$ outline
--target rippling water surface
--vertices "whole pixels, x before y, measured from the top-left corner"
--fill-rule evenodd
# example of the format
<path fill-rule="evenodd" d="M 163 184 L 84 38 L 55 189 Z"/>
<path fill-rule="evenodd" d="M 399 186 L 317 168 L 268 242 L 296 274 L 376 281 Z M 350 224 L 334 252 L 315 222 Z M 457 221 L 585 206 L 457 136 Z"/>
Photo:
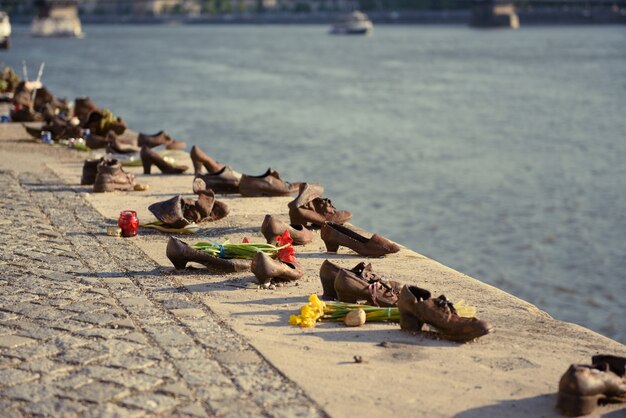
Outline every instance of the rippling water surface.
<path fill-rule="evenodd" d="M 271 164 L 287 179 L 322 182 L 336 207 L 354 211 L 353 223 L 400 242 L 443 263 L 532 302 L 559 319 L 578 323 L 626 343 L 623 300 L 626 284 L 626 28 L 618 26 L 574 27 L 543 27 L 487 31 L 459 27 L 379 26 L 371 37 L 330 37 L 323 26 L 87 26 L 85 40 L 29 38 L 26 28 L 14 27 L 13 49 L 0 54 L 0 60 L 17 68 L 26 59 L 33 75 L 41 61 L 46 61 L 44 81 L 59 96 L 89 95 L 98 104 L 109 106 L 136 130 L 151 132 L 164 129 L 249 174 L 260 174 Z"/>

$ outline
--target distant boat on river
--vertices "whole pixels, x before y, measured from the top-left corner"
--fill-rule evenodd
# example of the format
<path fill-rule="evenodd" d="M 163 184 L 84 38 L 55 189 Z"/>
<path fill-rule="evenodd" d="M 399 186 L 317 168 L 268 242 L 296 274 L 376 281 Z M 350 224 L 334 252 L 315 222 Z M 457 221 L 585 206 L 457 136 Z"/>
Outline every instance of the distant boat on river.
<path fill-rule="evenodd" d="M 46 2 L 40 5 L 38 15 L 33 18 L 31 29 L 31 35 L 41 37 L 82 37 L 83 35 L 81 24 L 78 14 L 77 8 L 75 4 L 51 5 Z"/>
<path fill-rule="evenodd" d="M 359 11 L 355 11 L 341 17 L 332 25 L 330 32 L 332 34 L 367 34 L 373 32 L 373 24 L 365 14 Z"/>

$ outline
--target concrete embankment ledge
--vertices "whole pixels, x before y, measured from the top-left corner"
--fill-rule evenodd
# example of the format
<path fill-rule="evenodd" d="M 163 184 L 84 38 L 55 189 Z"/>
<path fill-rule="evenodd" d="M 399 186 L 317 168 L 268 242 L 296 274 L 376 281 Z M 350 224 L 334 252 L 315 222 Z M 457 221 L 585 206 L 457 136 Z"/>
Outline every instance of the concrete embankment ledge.
<path fill-rule="evenodd" d="M 559 416 L 555 409 L 558 380 L 571 363 L 590 363 L 592 354 L 604 353 L 626 356 L 626 346 L 577 325 L 561 322 L 523 300 L 448 268 L 409 249 L 371 262 L 376 272 L 394 280 L 418 285 L 455 301 L 462 299 L 478 309 L 477 316 L 494 324 L 495 332 L 465 345 L 402 332 L 397 324 L 373 323 L 355 329 L 325 322 L 306 330 L 288 325 L 288 318 L 314 293 L 321 293 L 318 268 L 326 258 L 348 268 L 365 259 L 341 247 L 338 254 L 327 253 L 317 231 L 314 243 L 296 249 L 306 275 L 300 282 L 271 290 L 256 289 L 252 273 L 214 274 L 203 268 L 175 271 L 164 254 L 168 235 L 142 229 L 137 237 L 127 239 L 105 236 L 106 227 L 115 225 L 121 209 L 136 209 L 141 222 L 154 219 L 147 209 L 150 204 L 178 194 L 190 195 L 193 175 L 143 175 L 140 168 L 131 168 L 139 183 L 150 184 L 148 192 L 118 192 L 93 195 L 89 187 L 79 185 L 83 154 L 32 142 L 18 123 L 0 125 L 0 161 L 2 245 L 0 292 L 0 406 L 3 416 L 41 415 L 64 416 L 192 416 L 415 417 L 542 417 Z M 237 196 L 219 196 L 230 206 L 230 214 L 220 221 L 204 224 L 200 234 L 181 238 L 188 243 L 204 240 L 241 242 L 244 237 L 263 242 L 259 227 L 267 212 L 288 221 L 287 198 L 244 198 Z M 623 405 L 598 407 L 595 416 L 624 416 Z M 355 354 L 364 358 L 362 363 L 354 363 Z"/>

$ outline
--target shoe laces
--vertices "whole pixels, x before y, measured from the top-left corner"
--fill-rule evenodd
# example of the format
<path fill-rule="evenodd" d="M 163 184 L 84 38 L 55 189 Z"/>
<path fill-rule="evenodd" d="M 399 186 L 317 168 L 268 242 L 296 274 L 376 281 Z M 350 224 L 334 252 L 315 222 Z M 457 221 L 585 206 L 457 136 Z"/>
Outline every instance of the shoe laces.
<path fill-rule="evenodd" d="M 331 200 L 327 198 L 315 198 L 312 202 L 313 208 L 314 206 L 315 211 L 321 214 L 334 214 L 336 210 L 334 206 L 332 204 Z"/>
<path fill-rule="evenodd" d="M 385 289 L 385 293 L 390 293 L 394 296 L 396 294 L 395 289 L 390 285 L 388 280 L 383 276 L 379 276 L 373 272 L 363 263 L 359 263 L 352 271 L 368 282 L 370 286 L 378 284 Z"/>
<path fill-rule="evenodd" d="M 440 295 L 439 297 L 435 299 L 435 304 L 439 307 L 443 309 L 447 310 L 451 313 L 456 315 L 458 313 L 457 312 L 452 302 L 444 295 Z"/>

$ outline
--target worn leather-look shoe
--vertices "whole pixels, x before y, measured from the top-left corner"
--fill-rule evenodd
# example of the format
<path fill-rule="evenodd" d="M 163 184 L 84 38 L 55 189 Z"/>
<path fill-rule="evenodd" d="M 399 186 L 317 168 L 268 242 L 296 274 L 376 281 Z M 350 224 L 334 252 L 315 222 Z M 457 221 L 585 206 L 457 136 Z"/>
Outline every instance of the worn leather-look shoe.
<path fill-rule="evenodd" d="M 206 207 L 205 211 L 209 210 L 208 203 L 210 198 L 212 202 L 211 205 L 210 214 L 207 219 L 213 221 L 218 220 L 226 216 L 229 212 L 228 205 L 224 202 L 215 199 L 215 194 L 213 190 L 207 187 L 202 178 L 194 178 L 193 189 L 194 193 L 200 195 L 196 204 L 197 208 Z"/>
<path fill-rule="evenodd" d="M 284 262 L 280 260 L 276 260 L 263 252 L 259 251 L 255 255 L 252 261 L 251 268 L 252 273 L 254 274 L 259 284 L 266 285 L 272 281 L 277 282 L 292 282 L 298 280 L 303 277 L 304 272 L 301 266 L 298 262 Z"/>
<path fill-rule="evenodd" d="M 342 224 L 349 221 L 352 217 L 351 212 L 343 210 L 338 210 L 334 207 L 329 199 L 322 197 L 323 188 L 320 184 L 302 183 L 299 189 L 299 194 L 293 201 L 288 204 L 290 220 L 292 224 L 301 224 L 306 226 L 310 223 L 320 228 L 326 222 L 332 222 L 338 224 Z"/>
<path fill-rule="evenodd" d="M 94 111 L 99 111 L 98 107 L 87 97 L 80 97 L 75 99 L 74 106 L 74 115 L 79 119 L 82 125 L 87 121 L 89 114 Z"/>
<path fill-rule="evenodd" d="M 98 170 L 98 165 L 105 160 L 103 157 L 98 159 L 88 159 L 84 161 L 82 172 L 81 181 L 81 185 L 94 185 Z"/>
<path fill-rule="evenodd" d="M 174 237 L 170 237 L 166 250 L 166 255 L 176 269 L 184 269 L 189 262 L 193 262 L 201 264 L 213 271 L 226 273 L 235 272 L 250 271 L 251 264 L 250 260 L 238 259 L 225 259 L 213 256 L 204 252 L 196 250 L 180 240 Z"/>
<path fill-rule="evenodd" d="M 132 174 L 124 172 L 120 163 L 116 160 L 103 160 L 97 167 L 97 173 L 95 178 L 93 192 L 111 192 L 117 190 L 131 190 L 134 186 L 134 177 Z"/>
<path fill-rule="evenodd" d="M 196 175 L 196 179 L 202 179 L 205 185 L 216 193 L 221 194 L 232 194 L 239 193 L 239 187 L 241 175 L 225 165 L 222 169 L 214 173 L 208 173 Z M 194 187 L 194 193 L 195 191 L 195 185 Z"/>
<path fill-rule="evenodd" d="M 97 149 L 106 148 L 109 144 L 109 143 L 105 137 L 103 136 L 91 133 L 91 134 L 86 137 L 85 140 L 85 145 L 86 145 L 91 149 Z"/>
<path fill-rule="evenodd" d="M 165 145 L 167 149 L 174 150 L 178 150 L 183 149 L 187 146 L 185 142 L 173 139 L 167 133 L 163 131 L 159 131 L 158 133 L 150 135 L 150 134 L 139 133 L 137 142 L 139 147 L 144 147 L 153 148 L 160 145 Z"/>
<path fill-rule="evenodd" d="M 199 147 L 194 145 L 191 149 L 190 154 L 191 159 L 193 163 L 194 171 L 195 176 L 202 174 L 202 167 L 204 167 L 208 173 L 216 173 L 226 166 L 225 165 L 216 161 L 207 154 L 202 151 Z"/>
<path fill-rule="evenodd" d="M 242 175 L 239 185 L 239 190 L 242 195 L 248 197 L 288 196 L 297 192 L 301 183 L 290 183 L 282 180 L 278 172 L 268 167 L 268 170 L 262 175 L 258 176 Z"/>
<path fill-rule="evenodd" d="M 183 197 L 179 195 L 165 201 L 155 203 L 147 207 L 155 216 L 159 220 L 165 225 L 172 228 L 182 228 L 193 223 L 198 223 L 208 221 L 215 221 L 224 217 L 229 213 L 228 207 L 225 203 L 216 201 L 213 191 L 207 190 L 200 194 L 197 200 Z"/>
<path fill-rule="evenodd" d="M 103 113 L 96 110 L 89 113 L 86 120 L 81 126 L 86 129 L 90 129 L 90 132 L 93 134 L 99 135 L 104 137 L 109 131 L 113 131 L 116 135 L 122 135 L 127 128 L 126 124 L 120 117 L 116 117 L 116 120 L 104 126 L 102 126 Z"/>
<path fill-rule="evenodd" d="M 576 416 L 587 415 L 593 412 L 600 401 L 621 403 L 626 402 L 626 381 L 624 377 L 623 370 L 621 375 L 615 373 L 608 363 L 604 362 L 595 363 L 591 365 L 582 365 L 572 364 L 561 378 L 559 384 L 559 389 L 557 397 L 557 409 L 565 416 Z"/>
<path fill-rule="evenodd" d="M 401 283 L 393 280 L 387 280 L 374 273 L 370 263 L 366 264 L 361 262 L 355 266 L 348 270 L 370 285 L 378 281 L 386 290 L 390 290 L 398 296 L 403 286 Z M 328 260 L 325 260 L 320 267 L 320 280 L 322 284 L 323 292 L 323 298 L 328 299 L 337 300 L 338 296 L 335 287 L 335 283 L 338 273 L 344 268 Z M 367 297 L 361 299 L 367 299 Z"/>
<path fill-rule="evenodd" d="M 421 331 L 425 323 L 431 325 L 437 329 L 443 338 L 457 342 L 467 342 L 492 332 L 493 328 L 490 323 L 474 318 L 468 318 L 459 316 L 451 303 L 443 294 L 437 298 L 432 298 L 430 292 L 416 286 L 407 285 L 402 288 L 398 301 L 398 305 L 400 316 L 400 325 L 403 330 L 412 331 Z"/>
<path fill-rule="evenodd" d="M 140 148 L 132 144 L 122 141 L 121 138 L 112 131 L 109 131 L 105 137 L 105 141 L 107 141 L 107 146 L 106 153 L 119 153 L 121 154 L 136 153 L 140 151 Z"/>
<path fill-rule="evenodd" d="M 181 174 L 185 172 L 188 168 L 188 166 L 182 165 L 176 165 L 168 162 L 160 155 L 156 152 L 149 148 L 145 146 L 143 146 L 140 151 L 140 154 L 144 170 L 144 174 L 151 174 L 151 167 L 153 164 L 157 166 L 162 173 L 167 174 Z"/>
<path fill-rule="evenodd" d="M 397 305 L 400 285 L 396 282 L 392 284 L 378 278 L 372 273 L 368 279 L 364 272 L 371 272 L 371 264 L 360 263 L 351 270 L 345 269 L 340 269 L 335 277 L 334 286 L 337 300 L 348 303 L 358 303 L 362 301 L 369 305 L 384 307 L 392 307 Z"/>
<path fill-rule="evenodd" d="M 313 239 L 313 234 L 308 229 L 301 225 L 288 224 L 281 221 L 271 215 L 267 214 L 264 219 L 261 228 L 261 233 L 266 239 L 267 243 L 273 244 L 276 243 L 276 237 L 281 235 L 287 230 L 288 230 L 293 241 L 293 245 L 304 245 L 311 242 Z"/>
<path fill-rule="evenodd" d="M 391 241 L 375 233 L 372 237 L 367 238 L 348 228 L 338 224 L 327 222 L 322 225 L 321 232 L 321 237 L 325 244 L 328 252 L 337 252 L 339 246 L 344 246 L 351 249 L 361 255 L 367 257 L 380 257 L 391 253 L 395 253 L 399 251 L 400 247 Z"/>
<path fill-rule="evenodd" d="M 319 275 L 322 286 L 323 292 L 322 298 L 329 300 L 336 300 L 337 296 L 336 292 L 334 288 L 334 284 L 337 274 L 342 267 L 328 260 L 325 260 L 320 267 L 320 271 Z"/>
<path fill-rule="evenodd" d="M 45 119 L 41 113 L 33 111 L 27 106 L 22 106 L 24 107 L 12 109 L 10 112 L 10 118 L 12 122 L 27 122 L 42 121 Z"/>
<path fill-rule="evenodd" d="M 173 228 L 182 228 L 192 223 L 192 220 L 186 219 L 183 213 L 183 199 L 181 195 L 177 195 L 167 200 L 151 204 L 148 209 L 157 219 L 167 226 Z"/>

